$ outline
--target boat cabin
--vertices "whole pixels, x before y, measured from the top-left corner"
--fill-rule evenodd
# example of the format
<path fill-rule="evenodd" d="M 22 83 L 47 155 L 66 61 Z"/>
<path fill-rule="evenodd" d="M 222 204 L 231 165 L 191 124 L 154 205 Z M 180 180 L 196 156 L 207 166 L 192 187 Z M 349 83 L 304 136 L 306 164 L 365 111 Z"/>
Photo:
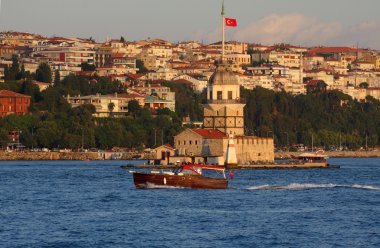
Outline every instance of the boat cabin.
<path fill-rule="evenodd" d="M 185 164 L 187 165 L 182 165 L 174 169 L 174 171 L 173 171 L 175 175 L 196 175 L 206 177 L 215 177 L 219 175 L 224 178 L 226 178 L 225 173 L 225 168 L 221 166 L 191 164 Z"/>

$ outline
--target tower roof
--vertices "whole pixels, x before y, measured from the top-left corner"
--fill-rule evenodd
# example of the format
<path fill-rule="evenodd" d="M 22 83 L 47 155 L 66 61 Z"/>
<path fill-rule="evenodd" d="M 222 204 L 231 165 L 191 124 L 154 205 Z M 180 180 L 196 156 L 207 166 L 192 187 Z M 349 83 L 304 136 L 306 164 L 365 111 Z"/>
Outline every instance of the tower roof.
<path fill-rule="evenodd" d="M 210 78 L 209 84 L 214 85 L 238 85 L 238 79 L 235 75 L 231 70 L 229 66 L 225 64 L 220 64 L 216 69 L 216 70 L 212 76 Z"/>

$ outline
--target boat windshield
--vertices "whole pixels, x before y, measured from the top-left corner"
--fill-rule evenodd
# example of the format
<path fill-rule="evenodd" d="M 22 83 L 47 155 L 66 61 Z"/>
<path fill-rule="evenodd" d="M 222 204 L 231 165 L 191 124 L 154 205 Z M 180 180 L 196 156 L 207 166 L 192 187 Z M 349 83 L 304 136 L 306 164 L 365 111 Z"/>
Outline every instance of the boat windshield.
<path fill-rule="evenodd" d="M 201 165 L 197 165 L 191 164 L 193 165 L 185 165 L 178 167 L 173 170 L 174 174 L 193 175 L 197 175 L 207 177 L 221 177 L 225 178 L 225 169 L 222 167 L 209 166 Z"/>

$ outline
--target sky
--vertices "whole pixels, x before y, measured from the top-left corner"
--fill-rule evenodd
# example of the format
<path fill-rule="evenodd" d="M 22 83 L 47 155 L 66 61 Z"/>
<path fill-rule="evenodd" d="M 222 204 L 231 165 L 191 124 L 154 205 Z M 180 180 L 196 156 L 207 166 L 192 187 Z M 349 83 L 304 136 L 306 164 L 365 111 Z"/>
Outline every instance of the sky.
<path fill-rule="evenodd" d="M 106 37 L 118 39 L 122 36 L 129 41 L 151 38 L 159 38 L 173 42 L 196 40 L 207 44 L 221 40 L 221 0 L 0 0 L 0 31 L 19 31 L 40 34 L 46 36 L 56 36 L 88 38 L 92 37 L 99 42 L 104 42 Z M 226 40 L 233 40 L 270 45 L 276 43 L 287 43 L 304 46 L 357 46 L 367 48 L 380 49 L 380 0 L 225 0 L 225 7 L 226 17 L 237 18 L 238 27 L 234 28 L 226 28 Z"/>

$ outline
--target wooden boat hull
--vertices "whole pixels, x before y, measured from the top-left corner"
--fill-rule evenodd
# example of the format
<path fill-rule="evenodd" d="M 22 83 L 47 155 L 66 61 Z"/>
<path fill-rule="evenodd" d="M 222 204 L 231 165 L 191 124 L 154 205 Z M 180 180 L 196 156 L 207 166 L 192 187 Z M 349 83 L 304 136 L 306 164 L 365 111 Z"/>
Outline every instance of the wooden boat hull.
<path fill-rule="evenodd" d="M 195 175 L 176 175 L 154 174 L 150 174 L 134 172 L 133 174 L 134 184 L 136 188 L 173 187 L 185 188 L 202 189 L 226 189 L 228 185 L 227 179 L 217 178 L 212 178 Z"/>

